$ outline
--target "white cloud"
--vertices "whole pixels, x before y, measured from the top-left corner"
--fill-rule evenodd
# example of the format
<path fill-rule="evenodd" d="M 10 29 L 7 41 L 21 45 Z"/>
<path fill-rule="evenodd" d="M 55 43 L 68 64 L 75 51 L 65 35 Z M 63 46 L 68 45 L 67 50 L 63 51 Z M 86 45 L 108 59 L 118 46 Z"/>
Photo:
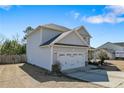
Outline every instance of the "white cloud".
<path fill-rule="evenodd" d="M 102 14 L 96 15 L 94 16 L 82 17 L 82 21 L 88 22 L 91 23 L 97 23 L 95 24 L 102 23 L 119 23 L 124 22 L 124 17 L 121 15 L 124 15 L 124 6 L 106 6 L 104 9 L 104 13 Z"/>
<path fill-rule="evenodd" d="M 122 17 L 116 17 L 118 18 L 114 17 L 116 18 L 110 17 L 106 17 L 99 15 L 97 16 L 87 17 L 83 18 L 83 22 L 84 21 L 91 23 L 97 23 L 95 24 L 102 23 L 117 23 L 124 22 L 124 18 Z"/>
<path fill-rule="evenodd" d="M 101 23 L 103 21 L 103 17 L 100 15 L 96 15 L 98 16 L 87 17 L 83 17 L 83 19 L 81 20 L 86 21 L 92 23 Z"/>
<path fill-rule="evenodd" d="M 9 5 L 0 5 L 0 8 L 5 10 L 7 11 L 13 6 Z"/>
<path fill-rule="evenodd" d="M 106 6 L 105 9 L 109 10 L 111 14 L 117 15 L 121 15 L 124 14 L 124 6 Z"/>
<path fill-rule="evenodd" d="M 78 19 L 80 15 L 80 13 L 75 11 L 71 11 L 70 13 L 71 15 L 74 19 Z"/>

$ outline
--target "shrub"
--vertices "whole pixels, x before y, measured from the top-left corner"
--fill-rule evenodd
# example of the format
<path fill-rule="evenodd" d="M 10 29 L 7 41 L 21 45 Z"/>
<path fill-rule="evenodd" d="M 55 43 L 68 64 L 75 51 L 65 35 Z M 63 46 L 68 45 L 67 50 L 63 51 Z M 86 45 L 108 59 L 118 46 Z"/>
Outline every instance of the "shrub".
<path fill-rule="evenodd" d="M 94 65 L 98 66 L 100 64 L 97 62 L 88 62 L 88 64 L 93 65 Z"/>
<path fill-rule="evenodd" d="M 102 51 L 101 50 L 98 56 L 100 60 L 101 61 L 99 61 L 101 65 L 103 65 L 105 60 L 108 59 L 108 56 L 106 52 Z"/>
<path fill-rule="evenodd" d="M 94 57 L 94 51 L 90 50 L 88 50 L 88 61 L 90 62 Z"/>
<path fill-rule="evenodd" d="M 60 74 L 61 72 L 61 66 L 59 62 L 56 62 L 56 63 L 52 65 L 52 72 L 56 74 Z"/>

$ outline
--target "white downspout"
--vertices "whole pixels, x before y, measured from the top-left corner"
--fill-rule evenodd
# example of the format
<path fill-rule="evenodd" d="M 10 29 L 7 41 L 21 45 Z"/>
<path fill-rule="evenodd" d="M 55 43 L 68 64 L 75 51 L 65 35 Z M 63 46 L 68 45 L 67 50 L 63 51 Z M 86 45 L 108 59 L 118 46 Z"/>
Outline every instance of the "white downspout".
<path fill-rule="evenodd" d="M 51 62 L 50 67 L 51 65 L 50 70 L 51 71 L 52 71 L 53 59 L 53 46 L 50 46 L 51 52 L 50 50 L 51 56 Z"/>

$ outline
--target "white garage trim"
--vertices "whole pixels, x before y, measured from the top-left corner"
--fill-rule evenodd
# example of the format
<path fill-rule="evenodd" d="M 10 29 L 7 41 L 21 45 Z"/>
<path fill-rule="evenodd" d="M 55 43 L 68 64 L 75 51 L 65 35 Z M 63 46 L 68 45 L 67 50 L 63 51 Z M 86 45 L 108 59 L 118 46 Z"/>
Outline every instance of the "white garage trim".
<path fill-rule="evenodd" d="M 84 47 L 83 46 L 82 44 L 82 47 L 75 46 L 71 46 L 59 45 L 53 45 L 56 47 L 69 47 L 67 48 L 71 47 L 69 48 L 73 47 L 71 48 L 78 48 L 76 47 L 83 49 L 81 48 L 90 48 L 88 46 Z"/>

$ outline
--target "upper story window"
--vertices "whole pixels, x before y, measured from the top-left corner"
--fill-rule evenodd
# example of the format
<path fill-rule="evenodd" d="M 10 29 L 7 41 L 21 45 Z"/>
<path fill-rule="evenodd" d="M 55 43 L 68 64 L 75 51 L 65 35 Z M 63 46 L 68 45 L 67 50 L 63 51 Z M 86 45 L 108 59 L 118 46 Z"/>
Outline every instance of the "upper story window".
<path fill-rule="evenodd" d="M 86 40 L 86 37 L 83 38 Z"/>

